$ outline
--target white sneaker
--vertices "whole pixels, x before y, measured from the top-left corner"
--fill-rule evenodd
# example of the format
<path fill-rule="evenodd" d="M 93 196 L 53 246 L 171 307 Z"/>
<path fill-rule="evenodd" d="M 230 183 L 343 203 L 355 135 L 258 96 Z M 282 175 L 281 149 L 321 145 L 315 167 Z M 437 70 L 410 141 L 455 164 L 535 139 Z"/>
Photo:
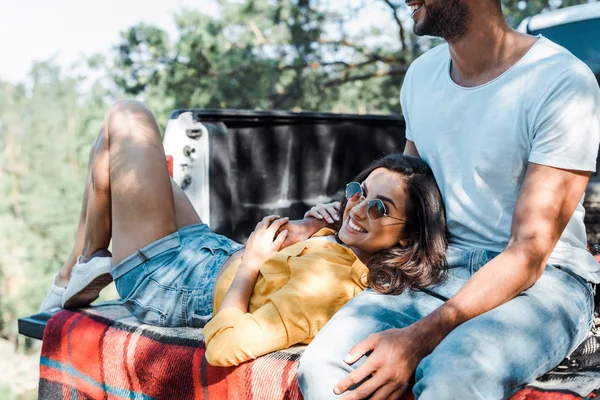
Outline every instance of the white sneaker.
<path fill-rule="evenodd" d="M 85 263 L 80 263 L 80 255 L 73 269 L 65 291 L 62 297 L 62 304 L 63 308 L 74 308 L 86 306 L 98 298 L 101 290 L 113 281 L 110 273 L 112 262 L 112 257 L 95 257 L 89 260 Z"/>
<path fill-rule="evenodd" d="M 52 283 L 39 309 L 39 313 L 44 312 L 62 308 L 62 298 L 66 288 L 56 286 L 54 283 L 56 279 L 57 275 L 55 275 Z"/>

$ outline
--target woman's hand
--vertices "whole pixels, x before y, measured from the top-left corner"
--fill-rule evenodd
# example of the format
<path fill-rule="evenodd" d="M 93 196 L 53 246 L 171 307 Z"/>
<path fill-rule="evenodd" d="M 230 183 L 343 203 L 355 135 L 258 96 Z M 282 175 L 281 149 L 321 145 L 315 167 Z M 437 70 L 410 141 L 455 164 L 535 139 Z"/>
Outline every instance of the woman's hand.
<path fill-rule="evenodd" d="M 258 223 L 254 231 L 250 236 L 246 244 L 243 259 L 243 263 L 245 267 L 250 267 L 257 268 L 274 253 L 279 251 L 286 238 L 288 233 L 287 229 L 277 233 L 282 226 L 288 222 L 289 218 L 280 218 L 276 215 L 271 215 L 266 217 Z"/>
<path fill-rule="evenodd" d="M 335 220 L 335 222 L 340 221 L 340 201 L 335 202 L 326 204 L 320 203 L 311 208 L 310 210 L 305 213 L 304 218 L 312 217 L 318 219 L 327 221 L 329 224 L 333 224 Z"/>

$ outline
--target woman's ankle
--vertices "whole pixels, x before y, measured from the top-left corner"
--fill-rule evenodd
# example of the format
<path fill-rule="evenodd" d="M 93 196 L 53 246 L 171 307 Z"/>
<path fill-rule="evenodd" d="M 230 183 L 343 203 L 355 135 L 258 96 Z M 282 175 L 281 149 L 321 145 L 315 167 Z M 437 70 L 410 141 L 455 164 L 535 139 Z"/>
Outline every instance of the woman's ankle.
<path fill-rule="evenodd" d="M 92 259 L 96 257 L 111 257 L 112 253 L 107 249 L 98 249 L 92 252 L 90 251 L 87 252 L 84 250 L 81 255 L 79 259 L 80 264 L 81 263 L 85 263 Z"/>
<path fill-rule="evenodd" d="M 54 285 L 58 287 L 65 288 L 69 282 L 70 276 L 68 276 L 64 273 L 62 271 L 58 273 L 57 273 L 54 280 Z"/>

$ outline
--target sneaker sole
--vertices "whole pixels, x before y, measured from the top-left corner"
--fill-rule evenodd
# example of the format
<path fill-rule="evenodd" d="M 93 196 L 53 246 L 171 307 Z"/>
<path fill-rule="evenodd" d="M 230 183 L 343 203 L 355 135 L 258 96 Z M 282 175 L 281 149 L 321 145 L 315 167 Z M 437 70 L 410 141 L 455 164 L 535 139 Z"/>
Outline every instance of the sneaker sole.
<path fill-rule="evenodd" d="M 88 285 L 77 292 L 69 299 L 64 303 L 63 308 L 75 308 L 87 306 L 98 298 L 101 291 L 113 281 L 112 277 L 109 272 L 100 275 L 92 280 Z"/>

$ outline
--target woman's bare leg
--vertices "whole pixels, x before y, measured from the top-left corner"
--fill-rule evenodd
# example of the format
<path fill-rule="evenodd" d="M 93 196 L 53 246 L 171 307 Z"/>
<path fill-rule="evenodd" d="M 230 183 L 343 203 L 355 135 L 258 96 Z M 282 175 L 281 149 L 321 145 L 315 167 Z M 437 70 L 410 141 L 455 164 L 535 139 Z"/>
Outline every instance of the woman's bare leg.
<path fill-rule="evenodd" d="M 109 136 L 106 120 L 91 151 L 81 214 L 74 247 L 64 264 L 55 283 L 59 286 L 66 286 L 79 254 L 84 262 L 95 256 L 105 256 L 110 254 L 107 249 L 112 235 L 112 197 L 110 179 L 110 157 Z M 118 118 L 113 123 L 117 124 L 116 128 L 121 130 L 120 135 L 136 137 L 139 142 L 149 141 L 152 143 L 153 153 L 158 153 L 157 144 L 162 154 L 162 145 L 158 131 L 152 115 L 143 105 L 135 102 L 121 102 L 114 106 L 107 114 L 107 118 Z M 182 190 L 170 179 L 172 197 L 174 205 L 176 229 L 202 222 L 190 201 Z M 148 158 L 145 150 L 149 147 L 145 145 L 136 151 L 130 148 L 129 151 L 137 154 L 131 159 Z M 157 169 L 161 169 L 159 163 L 166 166 L 164 152 L 160 159 L 154 158 L 149 162 Z M 132 117 L 132 121 L 128 122 L 122 121 L 128 116 Z M 157 197 L 158 204 L 163 200 L 168 204 L 168 199 L 162 199 Z M 129 128 L 135 132 L 122 133 Z M 135 125 L 142 120 L 141 126 Z M 114 139 L 117 144 L 119 139 Z M 149 223 L 153 222 L 146 218 Z"/>
<path fill-rule="evenodd" d="M 189 199 L 182 189 L 171 179 L 175 209 L 175 216 L 177 229 L 196 224 L 203 223 Z"/>
<path fill-rule="evenodd" d="M 99 227 L 98 232 L 88 232 L 89 236 L 97 239 L 91 243 L 89 238 L 87 242 L 88 248 L 93 242 L 97 243 L 97 255 L 110 256 L 108 249 L 111 236 L 111 224 L 110 199 L 106 195 L 106 190 L 96 190 L 97 187 L 104 188 L 108 185 L 108 145 L 104 125 L 91 148 L 80 216 L 74 245 L 68 257 L 65 261 L 55 280 L 55 284 L 60 287 L 66 287 L 72 271 L 78 257 L 82 252 L 88 227 L 88 209 L 90 216 L 90 222 L 89 227 Z M 98 212 L 97 207 L 105 212 Z"/>
<path fill-rule="evenodd" d="M 133 101 L 121 101 L 111 108 L 106 116 L 104 125 L 107 133 L 109 162 L 109 187 L 104 189 L 111 203 L 113 251 L 113 265 L 116 265 L 131 254 L 153 242 L 176 231 L 176 223 L 173 191 L 170 180 L 159 130 L 153 115 L 143 104 Z M 91 225 L 89 208 L 84 251 L 95 251 L 94 237 L 90 237 L 91 245 L 86 245 L 89 233 L 96 230 Z"/>

